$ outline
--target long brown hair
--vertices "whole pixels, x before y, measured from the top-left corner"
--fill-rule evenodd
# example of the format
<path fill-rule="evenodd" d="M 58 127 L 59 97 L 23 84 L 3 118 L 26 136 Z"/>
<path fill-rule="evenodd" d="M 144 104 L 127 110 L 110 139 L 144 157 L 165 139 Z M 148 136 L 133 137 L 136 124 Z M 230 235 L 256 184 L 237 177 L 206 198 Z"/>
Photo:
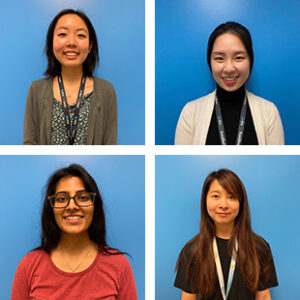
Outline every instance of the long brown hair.
<path fill-rule="evenodd" d="M 243 279 L 247 287 L 253 292 L 257 291 L 259 284 L 259 280 L 266 281 L 269 275 L 267 256 L 269 258 L 270 250 L 266 242 L 260 237 L 253 232 L 251 228 L 250 213 L 245 187 L 239 177 L 233 171 L 226 169 L 219 169 L 221 170 L 210 173 L 206 179 L 203 186 L 201 198 L 201 210 L 200 233 L 188 242 L 182 250 L 177 261 L 176 270 L 183 260 L 187 261 L 186 276 L 186 281 L 190 282 L 192 290 L 202 299 L 210 298 L 216 292 L 215 281 L 216 276 L 215 271 L 215 264 L 212 247 L 213 239 L 216 233 L 215 224 L 207 212 L 206 197 L 211 184 L 215 180 L 230 194 L 239 200 L 240 204 L 239 212 L 236 218 L 232 236 L 228 244 L 228 253 L 231 255 L 234 250 L 234 241 L 237 239 L 239 247 L 237 255 L 237 261 Z M 188 253 L 187 257 L 183 254 Z"/>

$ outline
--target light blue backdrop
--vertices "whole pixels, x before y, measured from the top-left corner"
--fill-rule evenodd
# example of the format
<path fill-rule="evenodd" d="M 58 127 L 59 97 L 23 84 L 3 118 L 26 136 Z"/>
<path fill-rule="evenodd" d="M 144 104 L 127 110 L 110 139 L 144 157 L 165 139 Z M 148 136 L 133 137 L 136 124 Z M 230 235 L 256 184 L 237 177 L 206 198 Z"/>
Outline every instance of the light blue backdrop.
<path fill-rule="evenodd" d="M 264 1 L 256 0 L 249 1 L 245 0 L 188 0 L 156 0 L 156 144 L 173 144 L 176 126 L 182 108 L 189 101 L 196 99 L 209 93 L 216 88 L 206 62 L 206 49 L 209 36 L 218 25 L 227 21 L 235 21 L 239 22 L 248 28 L 252 36 L 255 57 L 253 71 L 247 87 L 253 93 L 274 102 L 278 108 L 281 116 L 285 132 L 286 144 L 300 144 L 300 125 L 298 119 L 300 110 L 299 91 L 299 78 L 300 61 L 299 57 L 300 47 L 299 37 L 300 31 L 300 21 L 299 17 L 300 5 L 299 0 L 276 1 L 268 0 Z"/>
<path fill-rule="evenodd" d="M 46 67 L 46 57 L 43 53 L 48 26 L 56 14 L 63 9 L 67 8 L 82 9 L 92 21 L 98 37 L 100 64 L 95 75 L 111 82 L 114 86 L 117 94 L 118 106 L 118 144 L 145 144 L 145 82 L 145 25 L 144 0 L 129 0 L 125 1 L 111 0 L 66 0 L 62 1 L 54 0 L 15 0 L 1 2 L 0 21 L 1 45 L 0 50 L 1 61 L 0 74 L 1 89 L 0 132 L 0 144 L 22 144 L 23 132 L 23 120 L 27 93 L 31 82 L 42 77 Z"/>
<path fill-rule="evenodd" d="M 85 167 L 95 180 L 97 184 L 103 199 L 107 225 L 107 244 L 130 254 L 132 258 L 128 257 L 134 273 L 139 299 L 145 299 L 145 186 L 145 167 L 144 156 L 0 156 L 1 173 L 0 174 L 1 189 L 0 236 L 1 243 L 0 254 L 0 299 L 10 299 L 10 293 L 15 271 L 19 262 L 24 255 L 32 249 L 40 245 L 40 219 L 42 207 L 42 191 L 50 175 L 55 171 L 72 163 L 78 163 Z"/>
<path fill-rule="evenodd" d="M 208 174 L 212 171 L 222 168 L 228 168 L 234 171 L 242 180 L 246 188 L 250 206 L 252 221 L 252 226 L 255 232 L 265 238 L 270 244 L 275 262 L 279 286 L 271 289 L 272 300 L 291 299 L 299 299 L 299 271 L 300 267 L 299 252 L 300 247 L 299 226 L 299 219 L 300 203 L 299 199 L 300 165 L 300 156 L 157 156 L 156 161 L 156 300 L 173 299 L 180 299 L 181 290 L 173 287 L 175 276 L 174 272 L 177 258 L 183 246 L 195 235 L 199 232 L 200 216 L 200 200 L 203 183 Z"/>

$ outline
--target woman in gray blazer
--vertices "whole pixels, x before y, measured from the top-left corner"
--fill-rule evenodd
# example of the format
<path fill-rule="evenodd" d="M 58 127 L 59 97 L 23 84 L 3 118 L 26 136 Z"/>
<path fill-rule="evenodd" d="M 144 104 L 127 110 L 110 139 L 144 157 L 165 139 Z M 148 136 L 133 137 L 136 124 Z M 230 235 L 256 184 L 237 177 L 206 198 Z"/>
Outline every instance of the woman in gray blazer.
<path fill-rule="evenodd" d="M 207 61 L 217 86 L 216 90 L 210 94 L 206 96 L 190 102 L 185 105 L 178 120 L 175 137 L 175 144 L 200 145 L 280 145 L 284 144 L 284 133 L 280 117 L 276 106 L 271 102 L 256 96 L 245 89 L 245 83 L 250 76 L 253 65 L 254 59 L 251 36 L 248 30 L 240 24 L 235 22 L 228 22 L 218 26 L 211 35 L 208 42 L 207 55 Z"/>
<path fill-rule="evenodd" d="M 96 33 L 90 20 L 83 12 L 70 9 L 66 9 L 57 14 L 51 23 L 48 29 L 45 52 L 48 60 L 48 65 L 45 73 L 47 77 L 33 82 L 30 87 L 27 98 L 24 120 L 24 127 L 23 144 L 32 145 L 100 145 L 104 144 L 109 145 L 117 144 L 117 103 L 115 90 L 111 83 L 92 75 L 99 60 L 97 38 Z"/>

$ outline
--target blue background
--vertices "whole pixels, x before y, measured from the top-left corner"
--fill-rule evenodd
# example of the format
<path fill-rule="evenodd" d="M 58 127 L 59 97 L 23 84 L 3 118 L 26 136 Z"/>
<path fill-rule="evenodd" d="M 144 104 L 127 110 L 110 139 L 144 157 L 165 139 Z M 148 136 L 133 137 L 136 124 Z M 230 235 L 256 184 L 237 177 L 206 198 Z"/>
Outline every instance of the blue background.
<path fill-rule="evenodd" d="M 252 227 L 255 232 L 265 238 L 271 247 L 275 263 L 279 283 L 279 287 L 270 288 L 272 300 L 292 299 L 299 300 L 299 271 L 300 267 L 299 252 L 300 247 L 299 226 L 299 219 L 300 203 L 299 199 L 300 165 L 300 156 L 157 156 L 156 161 L 156 300 L 173 299 L 180 299 L 181 290 L 173 287 L 175 276 L 175 267 L 178 255 L 185 244 L 195 235 L 199 232 L 200 218 L 200 200 L 203 183 L 209 173 L 220 168 L 228 168 L 234 171 L 241 179 L 246 187 L 251 213 Z"/>
<path fill-rule="evenodd" d="M 210 93 L 215 89 L 215 85 L 206 62 L 206 50 L 209 37 L 212 32 L 218 25 L 227 21 L 236 21 L 247 27 L 252 36 L 255 60 L 252 74 L 246 88 L 255 94 L 275 103 L 281 116 L 285 132 L 286 144 L 300 144 L 300 125 L 298 119 L 300 109 L 299 92 L 300 44 L 299 38 L 300 30 L 300 21 L 299 17 L 300 5 L 300 0 L 275 1 L 271 0 L 262 1 L 258 0 L 249 1 L 245 0 L 157 0 L 156 5 L 156 144 L 173 144 L 176 126 L 181 110 L 186 103 Z"/>
<path fill-rule="evenodd" d="M 40 244 L 40 222 L 42 206 L 42 192 L 50 175 L 55 171 L 72 163 L 79 163 L 88 171 L 95 180 L 102 195 L 106 217 L 107 233 L 107 243 L 112 247 L 117 248 L 130 254 L 132 258 L 128 257 L 134 273 L 138 295 L 138 299 L 145 299 L 145 188 L 145 165 L 144 156 L 0 156 L 1 173 L 0 174 L 1 189 L 0 236 L 1 243 L 0 254 L 0 299 L 10 299 L 10 293 L 15 271 L 19 262 L 24 255 Z"/>
<path fill-rule="evenodd" d="M 118 108 L 118 145 L 145 144 L 145 24 L 145 5 L 144 0 L 129 0 L 125 1 L 113 0 L 66 0 L 62 1 L 56 0 L 14 0 L 1 2 L 0 23 L 1 45 L 0 49 L 1 63 L 0 77 L 1 87 L 0 134 L 0 144 L 11 145 L 22 144 L 23 134 L 23 122 L 26 97 L 31 81 L 42 78 L 47 64 L 46 57 L 43 53 L 49 24 L 57 13 L 63 9 L 67 8 L 82 9 L 91 20 L 95 28 L 98 39 L 100 61 L 99 68 L 96 69 L 95 76 L 108 80 L 114 85 L 117 94 Z"/>

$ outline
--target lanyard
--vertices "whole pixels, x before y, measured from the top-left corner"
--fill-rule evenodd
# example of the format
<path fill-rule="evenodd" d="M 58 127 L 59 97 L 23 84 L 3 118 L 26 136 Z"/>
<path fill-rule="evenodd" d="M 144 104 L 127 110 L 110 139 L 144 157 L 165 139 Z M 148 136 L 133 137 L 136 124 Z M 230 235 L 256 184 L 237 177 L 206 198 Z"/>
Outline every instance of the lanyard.
<path fill-rule="evenodd" d="M 223 274 L 217 244 L 216 239 L 214 236 L 213 244 L 213 248 L 216 266 L 217 273 L 219 281 L 222 296 L 224 300 L 228 298 L 229 293 L 232 283 L 234 273 L 236 264 L 236 256 L 235 252 L 233 252 L 230 264 L 227 285 L 225 294 L 225 287 Z M 236 240 L 235 245 L 235 249 L 237 253 L 238 250 L 238 243 Z"/>
<path fill-rule="evenodd" d="M 221 143 L 223 145 L 227 145 L 227 142 L 225 132 L 224 124 L 221 112 L 221 108 L 217 97 L 216 95 L 215 101 L 215 105 L 217 121 L 219 132 Z M 240 118 L 238 131 L 236 141 L 236 145 L 241 145 L 242 140 L 244 131 L 246 114 L 247 108 L 247 96 L 245 95 L 244 101 L 242 106 Z"/>
<path fill-rule="evenodd" d="M 67 135 L 69 140 L 70 145 L 74 144 L 75 137 L 76 135 L 79 117 L 79 114 L 80 106 L 83 96 L 86 79 L 85 75 L 82 76 L 76 104 L 75 109 L 73 123 L 71 124 L 69 109 L 69 106 L 68 106 L 64 88 L 63 81 L 61 75 L 58 75 L 58 82 L 61 96 L 62 100 L 62 107 L 64 112 L 67 131 Z"/>

